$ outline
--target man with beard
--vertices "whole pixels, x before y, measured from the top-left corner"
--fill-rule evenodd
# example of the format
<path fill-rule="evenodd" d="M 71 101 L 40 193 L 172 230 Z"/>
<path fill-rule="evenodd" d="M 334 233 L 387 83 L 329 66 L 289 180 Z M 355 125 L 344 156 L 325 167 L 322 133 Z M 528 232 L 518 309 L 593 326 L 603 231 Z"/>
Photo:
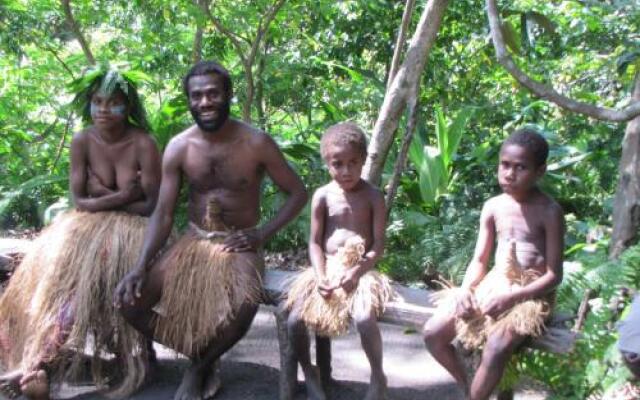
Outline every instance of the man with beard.
<path fill-rule="evenodd" d="M 196 123 L 170 141 L 163 157 L 162 182 L 157 206 L 151 218 L 140 257 L 136 265 L 120 283 L 115 293 L 115 302 L 127 320 L 142 333 L 190 357 L 192 364 L 186 372 L 174 398 L 180 400 L 209 398 L 217 389 L 213 364 L 246 333 L 257 311 L 261 290 L 262 263 L 261 246 L 280 229 L 297 215 L 306 202 L 307 193 L 300 179 L 287 163 L 278 147 L 271 137 L 255 128 L 229 117 L 232 86 L 228 71 L 214 62 L 198 62 L 185 77 L 183 83 L 191 113 Z M 188 207 L 189 227 L 186 233 L 158 259 L 154 259 L 170 235 L 175 208 L 183 176 L 187 179 L 189 195 Z M 260 188 L 265 172 L 288 197 L 273 219 L 257 227 L 260 218 Z"/>

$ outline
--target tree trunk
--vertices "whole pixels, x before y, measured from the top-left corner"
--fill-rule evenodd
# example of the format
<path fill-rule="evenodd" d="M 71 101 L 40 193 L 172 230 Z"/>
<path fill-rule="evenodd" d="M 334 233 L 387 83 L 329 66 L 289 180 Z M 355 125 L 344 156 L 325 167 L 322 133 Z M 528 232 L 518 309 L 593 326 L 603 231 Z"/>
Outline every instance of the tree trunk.
<path fill-rule="evenodd" d="M 426 64 L 428 56 L 436 38 L 447 5 L 449 0 L 429 0 L 422 15 L 408 48 L 406 56 L 386 95 L 373 131 L 371 141 L 368 148 L 368 156 L 363 170 L 362 177 L 373 184 L 379 184 L 387 154 L 390 148 L 402 114 L 412 89 L 419 84 L 421 76 Z"/>
<path fill-rule="evenodd" d="M 625 249 L 638 241 L 638 230 L 640 226 L 640 116 L 628 121 L 622 146 L 622 155 L 619 166 L 619 180 L 613 210 L 613 230 L 609 255 L 611 259 L 617 258 Z M 632 100 L 640 101 L 640 72 L 636 72 Z"/>

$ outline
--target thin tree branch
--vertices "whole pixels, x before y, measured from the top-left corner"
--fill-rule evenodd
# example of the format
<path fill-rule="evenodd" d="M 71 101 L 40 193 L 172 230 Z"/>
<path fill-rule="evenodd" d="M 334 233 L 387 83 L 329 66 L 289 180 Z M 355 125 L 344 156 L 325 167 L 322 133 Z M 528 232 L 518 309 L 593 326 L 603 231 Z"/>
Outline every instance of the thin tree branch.
<path fill-rule="evenodd" d="M 260 43 L 266 32 L 269 26 L 277 14 L 280 9 L 284 4 L 285 0 L 276 0 L 264 18 L 264 19 L 259 22 L 257 31 L 256 36 L 252 44 L 250 52 L 248 58 L 252 63 L 256 56 Z"/>
<path fill-rule="evenodd" d="M 418 96 L 417 97 L 418 88 L 415 88 L 407 103 L 408 109 L 408 119 L 404 136 L 402 142 L 401 148 L 396 160 L 393 173 L 389 183 L 385 200 L 387 209 L 387 216 L 390 213 L 397 191 L 402 173 L 404 170 L 408 153 L 414 134 L 417 122 Z"/>
<path fill-rule="evenodd" d="M 61 156 L 62 151 L 64 147 L 67 135 L 73 118 L 72 119 L 73 114 L 72 113 L 68 116 L 67 121 L 65 125 L 65 129 L 56 151 L 56 156 L 52 165 L 51 170 L 52 171 L 54 171 Z"/>
<path fill-rule="evenodd" d="M 415 3 L 415 0 L 406 0 L 406 3 L 395 47 L 391 65 L 389 72 L 386 89 L 389 89 L 397 72 L 400 62 L 400 57 L 404 49 L 404 45 L 406 38 L 406 33 L 410 23 Z"/>
<path fill-rule="evenodd" d="M 72 79 L 76 80 L 75 79 L 75 75 L 73 71 L 60 57 L 56 50 L 50 46 L 46 45 L 44 45 L 44 49 L 52 54 L 61 64 L 66 71 L 71 75 Z"/>
<path fill-rule="evenodd" d="M 91 51 L 88 43 L 82 33 L 78 25 L 73 16 L 70 4 L 70 0 L 61 0 L 61 2 L 67 22 L 70 28 L 73 32 L 80 45 L 89 64 L 94 65 L 96 62 L 94 57 Z"/>
<path fill-rule="evenodd" d="M 501 26 L 501 21 L 495 0 L 486 0 L 487 14 L 489 20 L 492 39 L 496 53 L 497 60 L 519 83 L 530 91 L 536 96 L 554 103 L 560 107 L 567 110 L 585 115 L 600 120 L 619 122 L 627 121 L 634 118 L 640 114 L 640 101 L 633 101 L 623 109 L 615 109 L 606 107 L 602 107 L 572 99 L 559 93 L 553 88 L 536 81 L 531 78 L 517 66 L 505 46 Z"/>
<path fill-rule="evenodd" d="M 194 0 L 194 2 L 207 16 L 211 21 L 216 29 L 229 39 L 235 49 L 243 64 L 247 61 L 244 53 L 243 47 L 239 40 L 237 35 L 226 28 L 221 23 L 211 12 L 209 5 L 205 3 L 201 4 L 198 0 Z"/>

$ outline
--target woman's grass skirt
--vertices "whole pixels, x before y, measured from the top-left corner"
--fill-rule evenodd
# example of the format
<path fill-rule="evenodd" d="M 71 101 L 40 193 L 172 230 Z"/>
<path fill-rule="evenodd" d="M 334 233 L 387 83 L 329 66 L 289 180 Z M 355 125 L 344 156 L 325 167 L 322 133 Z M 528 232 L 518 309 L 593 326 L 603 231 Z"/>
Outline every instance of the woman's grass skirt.
<path fill-rule="evenodd" d="M 113 304 L 113 294 L 116 286 L 138 259 L 148 219 L 121 212 L 102 212 L 92 213 L 72 211 L 59 217 L 34 241 L 32 249 L 25 257 L 17 269 L 0 301 L 0 316 L 3 338 L 2 360 L 7 369 L 31 370 L 45 361 L 53 378 L 69 377 L 86 369 L 84 351 L 89 347 L 93 349 L 91 368 L 95 382 L 100 386 L 110 385 L 109 394 L 114 397 L 127 397 L 143 383 L 147 367 L 147 351 L 144 338 L 134 328 L 127 324 Z M 119 362 L 120 380 L 115 386 L 105 370 L 105 356 L 116 355 Z M 46 354 L 52 347 L 53 341 L 63 338 L 63 348 L 53 354 Z M 66 340 L 59 332 L 64 325 L 67 329 Z"/>
<path fill-rule="evenodd" d="M 239 253 L 223 251 L 222 244 L 199 236 L 194 231 L 188 231 L 167 251 L 159 262 L 158 268 L 165 271 L 162 297 L 155 309 L 158 315 L 155 321 L 155 339 L 188 357 L 196 357 L 231 321 L 244 304 L 258 304 L 262 297 L 262 283 L 263 259 L 260 254 L 252 252 L 243 252 Z"/>
<path fill-rule="evenodd" d="M 391 297 L 392 291 L 389 281 L 385 276 L 375 271 L 369 271 L 361 277 L 356 288 L 351 293 L 347 293 L 341 288 L 334 289 L 331 295 L 328 299 L 323 298 L 318 291 L 318 281 L 316 271 L 312 268 L 308 268 L 297 276 L 289 289 L 285 306 L 290 311 L 297 307 L 300 317 L 309 328 L 314 330 L 318 335 L 328 337 L 336 337 L 347 332 L 354 315 L 372 310 L 379 316 L 383 313 L 385 305 Z M 326 262 L 327 278 L 329 282 L 334 282 L 341 277 L 346 268 L 339 257 L 328 256 Z"/>

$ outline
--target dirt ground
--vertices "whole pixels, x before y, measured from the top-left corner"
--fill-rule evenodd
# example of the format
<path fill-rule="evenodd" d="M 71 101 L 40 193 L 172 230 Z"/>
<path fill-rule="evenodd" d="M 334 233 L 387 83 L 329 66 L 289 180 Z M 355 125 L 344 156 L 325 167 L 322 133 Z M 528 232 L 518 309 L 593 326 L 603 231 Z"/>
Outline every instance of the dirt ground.
<path fill-rule="evenodd" d="M 279 361 L 275 322 L 275 316 L 266 308 L 261 308 L 248 334 L 229 352 L 223 357 L 221 372 L 223 387 L 215 398 L 221 400 L 278 400 L 278 372 Z M 418 334 L 405 331 L 402 327 L 381 324 L 384 347 L 384 366 L 389 382 L 388 399 L 393 400 L 423 400 L 427 399 L 450 400 L 464 399 L 462 395 L 450 377 L 427 353 Z M 350 400 L 363 398 L 366 391 L 369 374 L 368 363 L 359 343 L 358 335 L 351 331 L 347 336 L 334 340 L 332 344 L 333 362 L 333 378 L 337 381 L 328 396 L 334 400 Z M 158 346 L 160 367 L 155 380 L 131 398 L 137 400 L 167 400 L 171 399 L 180 382 L 181 375 L 187 365 L 187 361 Z M 59 392 L 57 397 L 76 399 L 88 399 L 101 400 L 107 398 L 95 392 L 93 387 L 66 387 Z M 546 397 L 540 392 L 519 390 L 516 394 L 516 400 L 541 400 Z M 297 400 L 305 399 L 303 387 L 300 383 Z"/>

